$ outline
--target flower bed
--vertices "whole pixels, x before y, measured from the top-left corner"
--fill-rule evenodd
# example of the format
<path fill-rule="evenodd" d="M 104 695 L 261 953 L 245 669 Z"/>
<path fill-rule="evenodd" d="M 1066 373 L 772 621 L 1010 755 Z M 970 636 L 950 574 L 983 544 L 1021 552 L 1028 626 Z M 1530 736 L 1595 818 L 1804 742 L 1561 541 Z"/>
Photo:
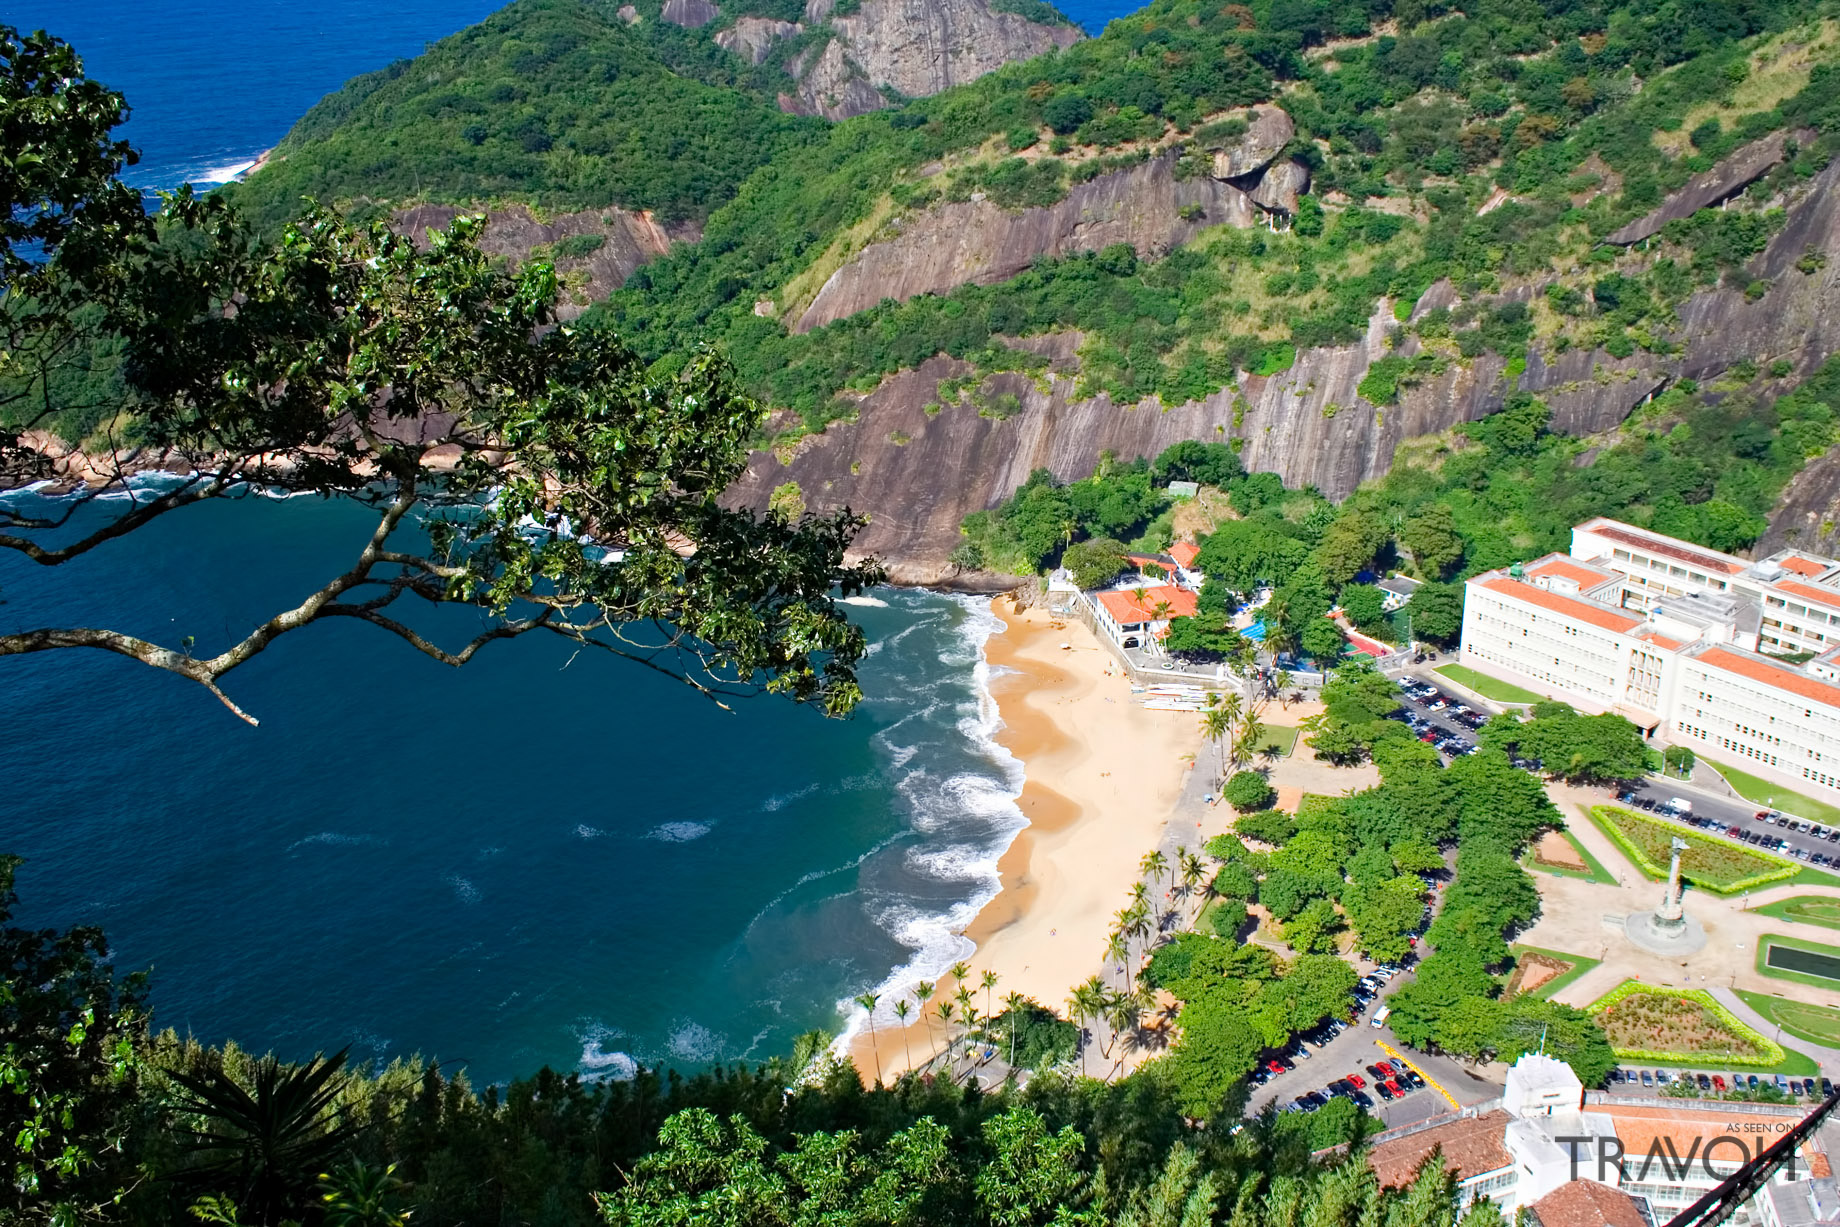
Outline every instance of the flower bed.
<path fill-rule="evenodd" d="M 1781 857 L 1746 849 L 1720 840 L 1701 837 L 1689 841 L 1691 846 L 1682 856 L 1682 879 L 1691 884 L 1719 894 L 1731 894 L 1794 877 L 1802 867 Z M 1693 834 L 1674 824 L 1654 819 L 1617 807 L 1602 805 L 1592 807 L 1591 816 L 1642 872 L 1657 880 L 1666 878 L 1670 855 L 1671 838 Z"/>
<path fill-rule="evenodd" d="M 1706 990 L 1662 988 L 1629 980 L 1587 1007 L 1587 1012 L 1598 1016 L 1618 1058 L 1669 1062 L 1694 1061 L 1742 1066 L 1767 1067 L 1781 1064 L 1788 1056 L 1780 1046 L 1737 1018 Z M 1672 1027 L 1681 1030 L 1683 1043 L 1677 1047 L 1626 1047 L 1619 1043 L 1619 1032 L 1626 1041 L 1642 1026 L 1657 1031 Z M 1728 1035 L 1732 1046 L 1721 1047 L 1705 1042 Z"/>

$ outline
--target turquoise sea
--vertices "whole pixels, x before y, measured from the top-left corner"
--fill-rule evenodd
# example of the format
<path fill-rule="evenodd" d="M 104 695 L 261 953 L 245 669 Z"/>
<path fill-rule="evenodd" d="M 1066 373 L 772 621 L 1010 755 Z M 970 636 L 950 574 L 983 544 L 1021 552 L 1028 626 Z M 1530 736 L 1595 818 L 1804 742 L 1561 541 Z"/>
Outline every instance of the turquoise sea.
<path fill-rule="evenodd" d="M 981 644 L 996 623 L 978 602 L 889 590 L 853 611 L 874 638 L 860 714 L 841 723 L 765 698 L 728 715 L 648 672 L 525 640 L 452 672 L 363 626 L 321 625 L 288 638 L 230 679 L 231 693 L 263 722 L 250 730 L 195 686 L 124 660 L 73 651 L 1 661 L 0 848 L 30 858 L 20 878 L 26 924 L 104 924 L 123 969 L 152 967 L 158 1024 L 298 1057 L 348 1044 L 365 1060 L 422 1051 L 497 1081 L 546 1064 L 615 1076 L 636 1061 L 684 1066 L 784 1052 L 800 1030 L 844 1025 L 842 1003 L 863 990 L 932 973 L 969 949 L 955 933 L 996 889 L 995 859 L 1020 827 L 1018 765 L 988 739 L 996 720 L 983 688 Z M 499 0 L 23 0 L 0 20 L 62 35 L 134 106 L 126 134 L 145 154 L 131 178 L 149 188 L 221 181 L 275 142 L 323 94 L 488 14 Z M 53 572 L 0 556 L 0 628 L 104 624 L 212 649 L 342 569 L 367 530 L 361 510 L 308 498 L 256 498 L 191 510 Z M 1100 1 L 1067 9 L 1092 30 L 1131 6 Z"/>
<path fill-rule="evenodd" d="M 452 671 L 361 625 L 321 624 L 287 637 L 227 681 L 231 695 L 263 723 L 250 729 L 195 685 L 104 653 L 58 652 L 0 662 L 10 726 L 0 745 L 0 846 L 30 858 L 20 880 L 28 923 L 105 925 L 122 968 L 153 968 L 158 1024 L 297 1056 L 349 1044 L 366 1059 L 420 1050 L 497 1080 L 547 1064 L 615 1074 L 637 1061 L 686 1065 L 783 1053 L 800 1030 L 842 1025 L 839 1002 L 875 985 L 933 972 L 969 948 L 955 933 L 995 890 L 994 860 L 1020 826 L 1018 764 L 989 740 L 996 716 L 984 694 L 980 646 L 995 622 L 980 602 L 887 589 L 853 611 L 875 640 L 863 677 L 870 699 L 842 723 L 769 698 L 724 713 L 676 682 L 559 644 L 519 640 Z M 308 497 L 254 498 L 188 510 L 54 572 L 0 558 L 0 629 L 97 623 L 210 650 L 342 568 L 368 532 L 363 509 Z"/>

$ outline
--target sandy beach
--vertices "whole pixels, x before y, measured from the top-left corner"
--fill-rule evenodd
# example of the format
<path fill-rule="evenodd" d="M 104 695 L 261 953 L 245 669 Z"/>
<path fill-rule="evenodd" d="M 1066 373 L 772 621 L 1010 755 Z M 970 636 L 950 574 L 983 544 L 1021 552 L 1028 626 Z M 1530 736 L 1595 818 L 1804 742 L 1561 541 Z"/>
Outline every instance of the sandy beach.
<path fill-rule="evenodd" d="M 1019 803 L 1029 822 L 999 863 L 1001 890 L 965 931 L 978 947 L 969 960 L 973 987 L 987 968 L 1000 977 L 991 1001 L 1015 990 L 1062 1014 L 1072 986 L 1100 971 L 1112 914 L 1125 905 L 1141 856 L 1155 845 L 1203 741 L 1194 713 L 1146 711 L 1132 701 L 1129 684 L 1107 649 L 1078 620 L 1057 618 L 1040 609 L 1018 612 L 1003 598 L 993 606 L 1007 629 L 991 637 L 985 650 L 993 673 L 992 690 L 1004 726 L 996 738 L 1025 765 L 1026 779 Z M 880 1068 L 886 1080 L 905 1067 L 904 1047 L 921 1059 L 944 1033 L 935 1019 L 929 1037 L 915 1019 L 904 1042 L 900 1029 L 882 1022 L 892 1002 L 884 1001 L 877 1028 Z M 852 1057 L 867 1079 L 875 1076 L 878 1056 L 865 1033 L 852 1048 Z M 946 977 L 935 1003 L 955 991 Z M 983 1012 L 985 993 L 977 989 L 976 1007 Z"/>

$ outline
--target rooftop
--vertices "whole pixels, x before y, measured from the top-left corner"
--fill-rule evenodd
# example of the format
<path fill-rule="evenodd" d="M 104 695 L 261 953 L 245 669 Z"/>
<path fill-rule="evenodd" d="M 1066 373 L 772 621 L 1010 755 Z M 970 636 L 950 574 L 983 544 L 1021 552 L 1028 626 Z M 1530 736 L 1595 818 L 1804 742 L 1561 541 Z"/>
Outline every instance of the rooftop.
<path fill-rule="evenodd" d="M 1169 555 L 1181 566 L 1185 568 L 1193 568 L 1201 549 L 1194 543 L 1185 541 L 1173 544 L 1168 551 Z"/>
<path fill-rule="evenodd" d="M 1549 591 L 1532 584 L 1498 575 L 1492 578 L 1479 577 L 1471 582 L 1515 600 L 1535 605 L 1610 631 L 1628 632 L 1641 624 L 1641 619 L 1617 612 L 1599 604 Z"/>
<path fill-rule="evenodd" d="M 1434 1148 L 1441 1149 L 1446 1166 L 1455 1170 L 1460 1180 L 1503 1168 L 1512 1162 L 1503 1141 L 1510 1115 L 1500 1108 L 1471 1118 L 1459 1118 L 1378 1143 L 1368 1152 L 1368 1160 L 1383 1187 L 1398 1187 L 1407 1184 Z"/>
<path fill-rule="evenodd" d="M 1696 658 L 1700 663 L 1788 692 L 1829 707 L 1840 708 L 1840 686 L 1820 680 L 1792 667 L 1769 662 L 1760 657 L 1721 646 L 1704 650 Z"/>
<path fill-rule="evenodd" d="M 1775 560 L 1787 571 L 1808 578 L 1817 577 L 1832 567 L 1833 563 L 1813 560 L 1800 555 L 1792 555 Z"/>
<path fill-rule="evenodd" d="M 1559 578 L 1571 580 L 1585 591 L 1611 580 L 1621 577 L 1615 572 L 1572 559 L 1563 555 L 1552 555 L 1528 565 L 1525 571 L 1527 578 Z"/>
<path fill-rule="evenodd" d="M 1784 1227 L 1829 1227 L 1840 1222 L 1840 1189 L 1833 1178 L 1816 1178 L 1766 1186 L 1763 1195 L 1768 1201 L 1776 1219 Z"/>
<path fill-rule="evenodd" d="M 1627 1179 L 1644 1180 L 1643 1167 L 1648 1166 L 1648 1179 L 1664 1176 L 1663 1165 L 1670 1164 L 1678 1171 L 1679 1159 L 1693 1153 L 1704 1156 L 1715 1138 L 1728 1138 L 1711 1150 L 1711 1162 L 1725 1169 L 1755 1156 L 1775 1138 L 1778 1124 L 1785 1128 L 1800 1116 L 1761 1118 L 1754 1113 L 1736 1112 L 1715 1101 L 1684 1101 L 1677 1105 L 1592 1105 L 1586 1113 L 1608 1115 L 1624 1148 L 1623 1168 Z M 1798 1149 L 1807 1166 L 1798 1170 L 1798 1175 L 1830 1176 L 1828 1159 L 1811 1138 Z M 1694 1172 L 1704 1178 L 1699 1158 L 1694 1160 Z M 1758 1132 L 1758 1125 L 1768 1122 L 1768 1132 Z M 1730 1138 L 1743 1142 L 1743 1154 Z"/>
<path fill-rule="evenodd" d="M 1409 597 L 1423 586 L 1423 581 L 1403 576 L 1394 576 L 1379 581 L 1376 586 L 1385 591 L 1401 596 Z"/>
<path fill-rule="evenodd" d="M 1171 584 L 1138 589 L 1118 589 L 1097 594 L 1097 598 L 1112 618 L 1121 626 L 1168 618 L 1194 616 L 1197 611 L 1196 594 Z M 1167 602 L 1167 613 L 1157 613 L 1158 604 Z M 1137 596 L 1138 591 L 1143 593 L 1141 603 Z"/>
<path fill-rule="evenodd" d="M 1600 517 L 1578 525 L 1575 531 L 1584 532 L 1656 555 L 1726 575 L 1738 575 L 1750 565 L 1732 556 L 1715 552 L 1628 524 Z"/>
<path fill-rule="evenodd" d="M 1586 1178 L 1565 1184 L 1528 1207 L 1538 1227 L 1651 1227 L 1650 1221 L 1630 1196 L 1613 1187 Z"/>

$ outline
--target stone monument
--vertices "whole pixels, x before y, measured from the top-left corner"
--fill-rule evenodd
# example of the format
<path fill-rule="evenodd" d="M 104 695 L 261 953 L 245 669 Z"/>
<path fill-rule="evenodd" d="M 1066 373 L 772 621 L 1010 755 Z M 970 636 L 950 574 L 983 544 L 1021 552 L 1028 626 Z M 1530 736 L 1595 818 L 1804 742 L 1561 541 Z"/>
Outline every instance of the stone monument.
<path fill-rule="evenodd" d="M 1675 836 L 1671 841 L 1671 858 L 1668 878 L 1659 907 L 1652 911 L 1631 914 L 1625 921 L 1625 935 L 1638 946 L 1652 953 L 1669 956 L 1691 954 L 1706 945 L 1706 936 L 1699 922 L 1685 914 L 1680 871 L 1681 856 L 1690 846 L 1683 840 Z"/>

